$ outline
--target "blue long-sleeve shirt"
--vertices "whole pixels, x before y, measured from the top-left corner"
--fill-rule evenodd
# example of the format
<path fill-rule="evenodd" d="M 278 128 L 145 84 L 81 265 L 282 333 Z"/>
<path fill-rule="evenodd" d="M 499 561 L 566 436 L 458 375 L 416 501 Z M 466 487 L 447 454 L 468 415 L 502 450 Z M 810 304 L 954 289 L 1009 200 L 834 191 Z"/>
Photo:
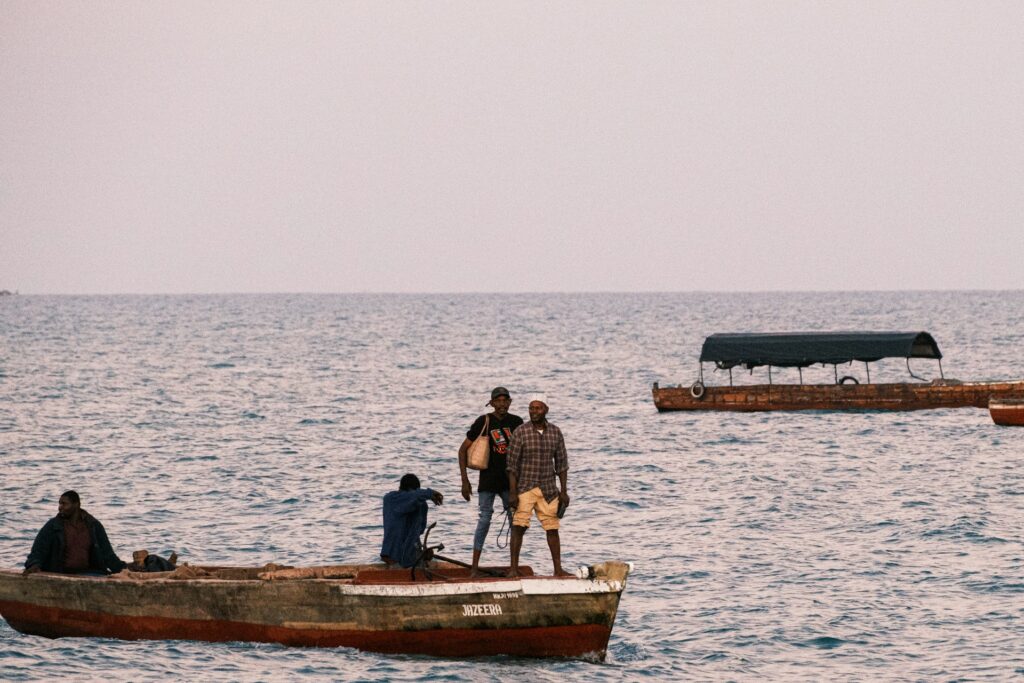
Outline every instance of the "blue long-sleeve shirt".
<path fill-rule="evenodd" d="M 386 494 L 383 499 L 383 520 L 384 536 L 380 555 L 409 568 L 414 565 L 419 555 L 418 543 L 419 537 L 426 528 L 427 514 L 427 501 L 433 497 L 434 493 L 433 489 L 418 489 L 406 491 L 393 491 Z"/>

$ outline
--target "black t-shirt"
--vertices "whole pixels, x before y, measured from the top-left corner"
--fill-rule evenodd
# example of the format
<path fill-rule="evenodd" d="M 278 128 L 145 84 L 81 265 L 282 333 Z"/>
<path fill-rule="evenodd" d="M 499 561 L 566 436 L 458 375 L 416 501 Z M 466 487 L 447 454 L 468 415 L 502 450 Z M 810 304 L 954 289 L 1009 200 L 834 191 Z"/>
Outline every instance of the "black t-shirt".
<path fill-rule="evenodd" d="M 477 490 L 500 493 L 509 489 L 509 483 L 506 469 L 507 455 L 513 431 L 519 426 L 523 424 L 523 419 L 513 414 L 508 414 L 500 420 L 490 413 L 488 423 L 491 451 L 487 469 L 481 471 Z M 486 415 L 480 415 L 468 431 L 466 435 L 471 441 L 477 438 L 483 428 Z"/>

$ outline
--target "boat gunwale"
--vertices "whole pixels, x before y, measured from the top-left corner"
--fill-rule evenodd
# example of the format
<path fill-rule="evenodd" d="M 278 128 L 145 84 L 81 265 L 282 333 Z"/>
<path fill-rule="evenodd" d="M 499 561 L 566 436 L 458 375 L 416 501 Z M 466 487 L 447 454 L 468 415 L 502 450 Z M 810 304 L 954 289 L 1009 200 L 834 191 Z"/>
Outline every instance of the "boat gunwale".
<path fill-rule="evenodd" d="M 620 593 L 624 591 L 628 575 L 633 571 L 633 563 L 622 563 L 625 567 L 622 578 L 606 578 L 576 574 L 567 576 L 476 577 L 463 579 L 360 583 L 354 578 L 291 577 L 273 578 L 223 578 L 210 576 L 174 577 L 167 572 L 120 577 L 116 575 L 98 576 L 43 572 L 27 575 L 18 570 L 0 569 L 0 576 L 23 580 L 40 580 L 76 583 L 85 581 L 114 586 L 181 586 L 191 588 L 206 586 L 222 587 L 232 585 L 253 587 L 259 585 L 309 585 L 337 587 L 342 594 L 356 596 L 384 596 L 398 598 L 408 598 L 497 593 L 518 593 L 522 595 L 564 595 Z M 169 574 L 158 576 L 152 574 Z"/>

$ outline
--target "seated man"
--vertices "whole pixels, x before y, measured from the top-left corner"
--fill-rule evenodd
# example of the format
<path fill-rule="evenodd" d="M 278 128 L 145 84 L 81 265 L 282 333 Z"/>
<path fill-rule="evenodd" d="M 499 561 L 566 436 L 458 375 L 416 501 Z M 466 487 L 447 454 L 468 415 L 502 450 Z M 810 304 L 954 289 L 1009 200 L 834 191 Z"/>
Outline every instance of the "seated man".
<path fill-rule="evenodd" d="M 71 489 L 60 495 L 57 515 L 46 523 L 37 535 L 25 564 L 25 575 L 41 571 L 64 573 L 92 573 L 107 574 L 120 572 L 127 564 L 120 560 L 112 548 L 102 524 L 80 507 L 80 495 Z"/>
<path fill-rule="evenodd" d="M 420 482 L 414 474 L 407 474 L 402 477 L 398 491 L 392 491 L 385 495 L 383 501 L 383 516 L 384 538 L 380 554 L 383 561 L 389 565 L 397 563 L 403 567 L 411 567 L 416 564 L 420 551 L 418 538 L 425 531 L 428 510 L 426 500 L 432 500 L 436 506 L 443 503 L 442 493 L 428 489 L 420 489 Z"/>

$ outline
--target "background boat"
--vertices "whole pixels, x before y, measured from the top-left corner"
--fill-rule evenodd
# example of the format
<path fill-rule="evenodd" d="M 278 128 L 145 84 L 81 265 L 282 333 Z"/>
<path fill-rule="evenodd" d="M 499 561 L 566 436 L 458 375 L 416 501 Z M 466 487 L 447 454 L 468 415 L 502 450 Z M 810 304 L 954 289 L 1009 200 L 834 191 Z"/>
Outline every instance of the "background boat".
<path fill-rule="evenodd" d="M 750 412 L 780 410 L 917 410 L 939 408 L 986 407 L 992 398 L 1024 397 L 1024 381 L 999 381 L 965 382 L 944 379 L 941 362 L 942 354 L 933 337 L 928 332 L 878 332 L 848 331 L 840 332 L 732 333 L 711 335 L 705 339 L 700 355 L 699 378 L 691 386 L 661 387 L 655 382 L 652 391 L 655 405 L 659 411 L 698 410 Z M 903 382 L 871 383 L 871 364 L 887 358 L 905 359 L 909 379 Z M 766 366 L 769 383 L 765 384 L 733 385 L 733 370 L 736 366 L 749 370 Z M 832 366 L 834 383 L 804 384 L 803 370 L 815 365 Z M 939 377 L 926 381 L 914 373 L 910 364 L 911 358 L 936 360 Z M 728 372 L 729 384 L 713 386 L 704 382 L 704 363 Z M 797 368 L 800 383 L 772 383 L 772 368 Z M 862 382 L 852 375 L 839 376 L 838 365 L 863 362 L 867 382 Z"/>
<path fill-rule="evenodd" d="M 994 398 L 988 402 L 988 409 L 993 420 L 997 425 L 1008 426 L 1024 426 L 1024 398 L 1016 399 L 1004 399 Z"/>

